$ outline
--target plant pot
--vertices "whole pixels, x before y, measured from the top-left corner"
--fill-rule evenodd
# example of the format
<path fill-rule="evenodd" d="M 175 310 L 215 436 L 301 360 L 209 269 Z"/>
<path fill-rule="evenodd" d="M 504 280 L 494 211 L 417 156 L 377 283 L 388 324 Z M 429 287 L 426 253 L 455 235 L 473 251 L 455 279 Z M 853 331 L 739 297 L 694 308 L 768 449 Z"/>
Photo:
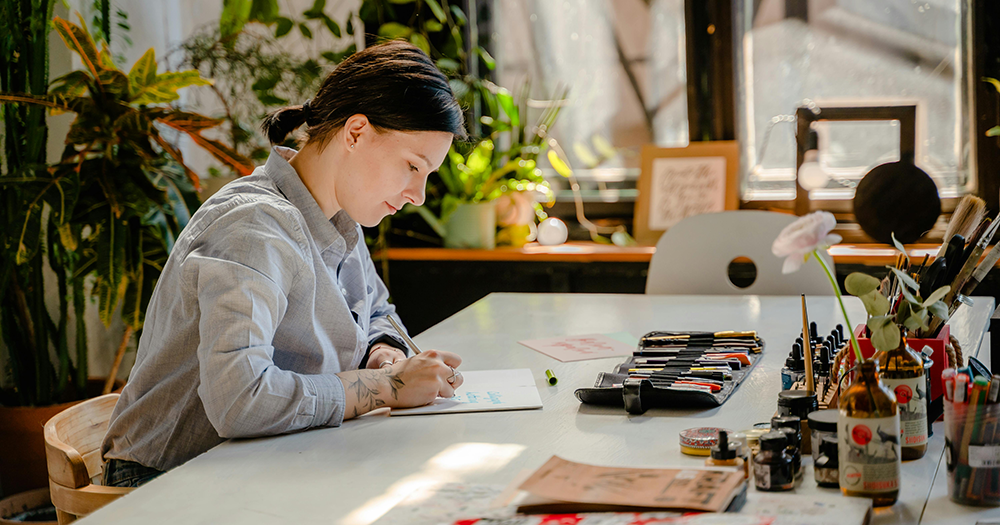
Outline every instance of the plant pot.
<path fill-rule="evenodd" d="M 0 500 L 0 525 L 22 525 L 25 520 L 12 520 L 16 517 L 31 519 L 30 523 L 42 525 L 57 525 L 55 509 L 52 505 L 48 488 L 41 488 L 15 494 Z M 31 516 L 24 516 L 24 514 L 32 511 Z M 39 520 L 51 516 L 51 520 Z"/>
<path fill-rule="evenodd" d="M 496 220 L 495 201 L 475 203 L 462 203 L 449 215 L 445 228 L 446 234 L 444 238 L 445 248 L 474 248 L 491 249 L 495 248 L 496 226 Z"/>
<path fill-rule="evenodd" d="M 62 411 L 84 400 L 39 407 L 14 407 L 0 406 L 0 496 L 16 494 L 32 489 L 48 487 L 48 478 L 43 429 L 44 424 L 52 417 Z M 88 395 L 93 396 L 100 395 L 105 379 L 93 378 L 88 380 Z M 120 392 L 125 382 L 117 381 L 115 392 Z"/>

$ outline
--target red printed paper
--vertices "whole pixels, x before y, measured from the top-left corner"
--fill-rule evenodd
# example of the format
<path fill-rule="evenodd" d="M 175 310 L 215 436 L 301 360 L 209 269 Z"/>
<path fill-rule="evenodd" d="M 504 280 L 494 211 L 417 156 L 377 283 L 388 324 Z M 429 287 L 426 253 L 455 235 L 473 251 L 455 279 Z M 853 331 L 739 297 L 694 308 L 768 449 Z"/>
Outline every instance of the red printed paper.
<path fill-rule="evenodd" d="M 569 362 L 603 358 L 627 356 L 632 354 L 634 347 L 603 334 L 584 334 L 586 335 L 565 336 L 541 339 L 519 341 L 520 344 L 563 362 Z"/>

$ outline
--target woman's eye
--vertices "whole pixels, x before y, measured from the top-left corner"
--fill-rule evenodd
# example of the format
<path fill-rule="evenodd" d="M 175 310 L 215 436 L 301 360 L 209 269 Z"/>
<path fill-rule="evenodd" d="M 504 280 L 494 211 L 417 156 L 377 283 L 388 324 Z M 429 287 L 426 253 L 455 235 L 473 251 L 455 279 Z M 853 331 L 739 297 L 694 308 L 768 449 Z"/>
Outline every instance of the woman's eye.
<path fill-rule="evenodd" d="M 416 172 L 419 171 L 417 167 L 411 164 L 409 164 L 409 167 L 412 172 Z"/>

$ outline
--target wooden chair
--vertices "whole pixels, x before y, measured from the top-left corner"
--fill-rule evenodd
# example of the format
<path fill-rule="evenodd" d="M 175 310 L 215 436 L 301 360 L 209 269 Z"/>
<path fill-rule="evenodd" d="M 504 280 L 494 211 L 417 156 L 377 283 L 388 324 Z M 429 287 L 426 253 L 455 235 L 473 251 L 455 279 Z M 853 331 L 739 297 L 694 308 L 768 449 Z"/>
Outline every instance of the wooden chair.
<path fill-rule="evenodd" d="M 648 271 L 646 293 L 670 295 L 699 294 L 722 295 L 797 295 L 803 293 L 811 295 L 834 295 L 823 268 L 811 258 L 798 272 L 782 275 L 783 259 L 776 258 L 771 251 L 772 242 L 782 230 L 798 218 L 792 215 L 765 211 L 743 210 L 703 214 L 686 218 L 669 229 L 659 240 Z M 730 280 L 728 271 L 730 263 L 737 258 L 749 258 L 756 266 L 756 279 L 748 287 L 740 288 Z M 832 259 L 827 256 L 824 260 L 836 276 Z"/>
<path fill-rule="evenodd" d="M 134 489 L 103 486 L 99 484 L 103 468 L 101 446 L 108 427 L 111 414 L 120 394 L 108 394 L 88 400 L 62 411 L 47 421 L 44 427 L 44 431 L 51 500 L 57 511 L 58 524 L 63 525 L 91 513 Z"/>

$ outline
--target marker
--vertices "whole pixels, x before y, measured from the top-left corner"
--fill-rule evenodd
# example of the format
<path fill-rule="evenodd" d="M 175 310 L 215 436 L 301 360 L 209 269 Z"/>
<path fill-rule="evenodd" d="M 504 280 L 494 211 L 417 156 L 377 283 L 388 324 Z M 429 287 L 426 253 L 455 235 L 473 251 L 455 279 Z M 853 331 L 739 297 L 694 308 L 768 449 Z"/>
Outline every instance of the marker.
<path fill-rule="evenodd" d="M 1000 375 L 994 374 L 990 382 L 989 387 L 989 392 L 987 402 L 992 404 L 997 402 L 998 396 L 1000 393 Z"/>
<path fill-rule="evenodd" d="M 968 376 L 961 374 L 957 374 L 955 380 L 955 384 L 953 398 L 955 403 L 966 403 L 966 396 L 968 388 Z"/>
<path fill-rule="evenodd" d="M 545 372 L 546 377 L 548 382 L 550 386 L 555 386 L 558 382 L 558 380 L 550 369 L 547 369 Z"/>

